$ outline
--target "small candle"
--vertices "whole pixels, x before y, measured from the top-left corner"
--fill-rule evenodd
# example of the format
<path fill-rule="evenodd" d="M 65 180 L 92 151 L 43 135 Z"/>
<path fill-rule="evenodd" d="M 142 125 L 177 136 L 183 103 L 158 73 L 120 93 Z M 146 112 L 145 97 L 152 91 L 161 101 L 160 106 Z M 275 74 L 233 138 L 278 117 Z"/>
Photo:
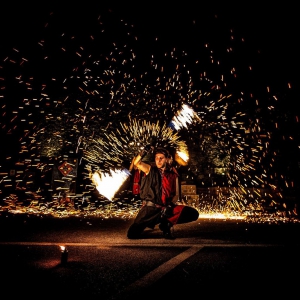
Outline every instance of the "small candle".
<path fill-rule="evenodd" d="M 65 246 L 60 246 L 61 250 L 61 264 L 64 265 L 67 263 L 68 257 L 68 252 Z"/>

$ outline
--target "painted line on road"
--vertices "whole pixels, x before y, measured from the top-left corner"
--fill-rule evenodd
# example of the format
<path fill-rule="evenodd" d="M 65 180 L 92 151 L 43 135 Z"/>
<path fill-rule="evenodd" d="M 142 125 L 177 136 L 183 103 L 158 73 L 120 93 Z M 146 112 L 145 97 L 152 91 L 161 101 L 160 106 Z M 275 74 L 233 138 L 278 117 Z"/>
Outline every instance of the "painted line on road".
<path fill-rule="evenodd" d="M 139 279 L 127 287 L 123 290 L 117 295 L 116 295 L 111 299 L 119 299 L 117 298 L 127 299 L 127 297 L 132 297 L 136 293 L 137 293 L 142 289 L 150 286 L 162 277 L 173 269 L 182 262 L 190 257 L 205 247 L 201 246 L 192 246 L 183 252 L 164 263 L 143 277 Z"/>
<path fill-rule="evenodd" d="M 0 242 L 0 245 L 9 245 L 32 246 L 58 246 L 62 245 L 66 246 L 83 247 L 100 247 L 98 248 L 107 247 L 167 247 L 172 247 L 170 248 L 179 247 L 183 247 L 187 248 L 194 247 L 202 247 L 200 248 L 207 247 L 272 247 L 285 246 L 281 244 L 258 244 L 236 243 L 214 243 L 216 242 L 208 243 L 207 242 L 201 243 L 166 243 L 150 242 L 149 239 L 147 243 L 120 243 L 106 242 L 104 241 L 100 243 L 90 243 L 58 242 Z"/>

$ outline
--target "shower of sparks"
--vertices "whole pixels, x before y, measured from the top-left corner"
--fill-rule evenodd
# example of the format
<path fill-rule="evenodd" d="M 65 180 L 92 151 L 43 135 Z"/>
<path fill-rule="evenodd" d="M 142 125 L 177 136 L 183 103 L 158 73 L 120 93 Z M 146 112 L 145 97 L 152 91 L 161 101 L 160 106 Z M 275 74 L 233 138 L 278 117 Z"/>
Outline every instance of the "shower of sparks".
<path fill-rule="evenodd" d="M 178 134 L 174 132 L 164 123 L 162 126 L 158 123 L 154 123 L 133 119 L 128 123 L 120 124 L 120 128 L 113 132 L 105 134 L 106 140 L 100 139 L 87 140 L 83 158 L 87 162 L 86 166 L 87 170 L 99 170 L 93 173 L 92 180 L 100 194 L 104 195 L 111 201 L 120 188 L 131 174 L 126 168 L 125 162 L 129 161 L 141 151 L 144 147 L 150 143 L 154 147 L 166 147 L 170 149 L 174 149 L 183 155 L 185 155 L 183 159 L 187 162 L 188 156 L 188 151 L 186 143 L 180 140 Z M 116 172 L 110 169 L 113 167 L 123 167 L 122 171 Z M 115 131 L 120 135 L 116 135 Z"/>
<path fill-rule="evenodd" d="M 185 141 L 181 140 L 180 136 L 164 123 L 160 124 L 159 122 L 153 123 L 144 120 L 130 119 L 129 123 L 120 123 L 119 128 L 115 127 L 112 132 L 105 132 L 105 140 L 101 138 L 91 139 L 87 139 L 85 142 L 85 147 L 83 159 L 87 161 L 86 168 L 89 170 L 100 170 L 106 172 L 115 167 L 124 168 L 128 168 L 131 160 L 135 156 L 147 145 L 150 144 L 154 147 L 163 147 L 184 153 L 188 156 L 188 148 Z"/>
<path fill-rule="evenodd" d="M 133 216 L 141 203 L 131 201 L 130 190 L 117 190 L 130 176 L 127 172 L 132 158 L 147 144 L 173 149 L 179 165 L 185 168 L 181 180 L 197 182 L 197 200 L 187 203 L 196 207 L 202 215 L 243 216 L 263 216 L 266 210 L 275 211 L 274 218 L 297 216 L 297 211 L 286 201 L 284 191 L 295 189 L 295 178 L 286 173 L 280 160 L 284 156 L 278 147 L 290 142 L 289 148 L 299 150 L 299 117 L 282 112 L 282 99 L 268 86 L 260 94 L 242 85 L 243 74 L 257 86 L 262 83 L 255 81 L 255 67 L 248 65 L 234 66 L 233 55 L 249 48 L 244 39 L 235 39 L 232 30 L 223 56 L 218 56 L 208 43 L 199 42 L 192 54 L 176 48 L 168 49 L 163 48 L 158 37 L 153 41 L 148 61 L 144 56 L 141 60 L 135 49 L 140 48 L 139 37 L 128 23 L 114 17 L 113 12 L 106 22 L 91 19 L 93 35 L 87 31 L 84 38 L 62 31 L 58 33 L 45 31 L 45 37 L 39 39 L 35 45 L 38 55 L 27 57 L 32 51 L 32 44 L 28 45 L 30 50 L 13 48 L 4 54 L 0 68 L 0 114 L 1 137 L 13 146 L 17 153 L 7 152 L 0 167 L 0 180 L 1 194 L 0 211 L 54 214 L 82 214 L 91 213 L 104 216 Z M 52 178 L 54 167 L 74 158 L 78 159 L 78 174 L 65 174 L 59 181 Z M 58 200 L 66 182 L 76 183 L 78 190 L 69 192 L 75 206 L 63 206 Z M 191 29 L 196 35 L 199 29 L 194 22 Z M 101 195 L 94 199 L 95 186 Z M 112 179 L 115 175 L 120 177 L 119 183 Z M 116 184 L 109 191 L 105 191 L 112 183 Z M 55 19 L 51 19 L 46 24 L 55 24 Z M 73 162 L 69 163 L 75 170 L 77 165 Z M 289 126 L 289 133 L 283 129 Z M 280 206 L 284 213 L 278 212 Z"/>

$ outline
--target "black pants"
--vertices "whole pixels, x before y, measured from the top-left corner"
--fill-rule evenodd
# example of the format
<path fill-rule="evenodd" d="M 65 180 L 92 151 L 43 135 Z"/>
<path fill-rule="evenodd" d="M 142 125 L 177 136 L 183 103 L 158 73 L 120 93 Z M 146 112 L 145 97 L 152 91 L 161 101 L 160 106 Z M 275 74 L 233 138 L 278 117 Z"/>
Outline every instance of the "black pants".
<path fill-rule="evenodd" d="M 148 227 L 154 229 L 155 225 L 159 224 L 161 220 L 161 215 L 162 209 L 159 207 L 152 206 L 148 206 L 144 205 L 146 206 L 142 206 L 137 215 L 133 223 L 129 228 L 127 233 L 127 237 L 131 239 L 138 238 L 139 238 L 143 231 Z"/>
<path fill-rule="evenodd" d="M 162 217 L 162 207 L 149 206 L 145 205 L 146 206 L 142 206 L 135 219 L 133 223 L 129 228 L 126 236 L 130 239 L 140 238 L 142 233 L 147 227 L 154 229 L 155 225 L 159 224 L 163 222 L 168 222 L 173 219 L 171 218 Z M 198 219 L 199 215 L 198 211 L 195 208 L 187 206 L 181 206 L 180 214 L 176 222 L 178 224 L 180 224 L 194 221 Z"/>

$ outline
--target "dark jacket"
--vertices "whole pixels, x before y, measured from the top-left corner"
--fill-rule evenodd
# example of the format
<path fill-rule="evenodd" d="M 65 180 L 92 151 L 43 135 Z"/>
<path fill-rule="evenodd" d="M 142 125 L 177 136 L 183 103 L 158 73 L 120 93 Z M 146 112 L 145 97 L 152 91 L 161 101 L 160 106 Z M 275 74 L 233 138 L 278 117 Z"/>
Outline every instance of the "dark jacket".
<path fill-rule="evenodd" d="M 152 166 L 148 175 L 147 175 L 142 178 L 140 192 L 140 196 L 142 200 L 151 201 L 159 205 L 163 205 L 162 198 L 162 182 L 161 175 L 159 170 L 156 166 Z M 176 180 L 177 174 L 171 170 L 166 169 L 164 174 L 166 181 L 165 181 L 168 186 L 167 191 L 168 195 L 167 196 L 167 203 L 172 200 L 176 193 Z"/>

